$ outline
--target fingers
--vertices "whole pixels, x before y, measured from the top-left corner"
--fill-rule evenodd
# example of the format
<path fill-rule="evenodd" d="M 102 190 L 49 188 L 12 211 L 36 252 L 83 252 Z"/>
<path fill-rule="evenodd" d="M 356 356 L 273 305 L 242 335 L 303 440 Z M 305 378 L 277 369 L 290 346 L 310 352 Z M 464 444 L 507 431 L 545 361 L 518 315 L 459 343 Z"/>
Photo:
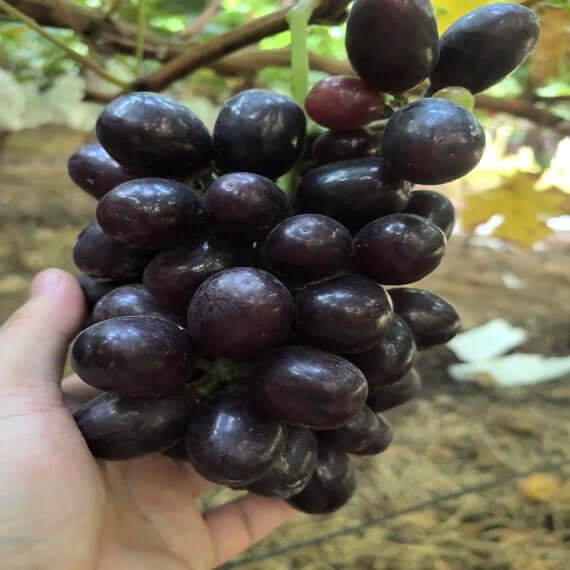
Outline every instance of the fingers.
<path fill-rule="evenodd" d="M 8 319 L 0 329 L 0 386 L 3 398 L 32 397 L 38 405 L 43 397 L 59 396 L 59 385 L 64 361 L 69 342 L 82 323 L 84 312 L 84 304 L 82 292 L 75 278 L 63 271 L 55 269 L 49 269 L 37 275 L 32 284 L 30 299 Z"/>
<path fill-rule="evenodd" d="M 261 540 L 282 524 L 290 519 L 296 514 L 295 510 L 282 500 L 262 497 L 254 495 L 247 495 L 224 505 L 212 511 L 205 513 L 204 518 L 209 530 L 216 549 L 216 565 L 224 563 Z"/>

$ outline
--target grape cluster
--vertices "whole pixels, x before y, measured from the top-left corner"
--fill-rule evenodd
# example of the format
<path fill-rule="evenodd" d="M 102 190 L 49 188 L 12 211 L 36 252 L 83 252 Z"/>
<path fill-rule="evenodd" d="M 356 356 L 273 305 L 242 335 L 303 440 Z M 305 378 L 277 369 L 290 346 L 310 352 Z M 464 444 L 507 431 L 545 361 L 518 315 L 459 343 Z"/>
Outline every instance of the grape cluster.
<path fill-rule="evenodd" d="M 307 513 L 330 513 L 348 502 L 355 489 L 355 473 L 348 456 L 382 453 L 393 439 L 390 425 L 379 413 L 411 400 L 420 390 L 420 379 L 413 367 L 416 351 L 449 341 L 459 329 L 458 314 L 436 294 L 410 286 L 439 266 L 455 220 L 450 200 L 431 189 L 412 189 L 412 184 L 439 184 L 460 177 L 476 166 L 484 149 L 484 131 L 467 108 L 474 92 L 485 88 L 516 68 L 533 47 L 538 31 L 535 14 L 517 4 L 492 4 L 469 13 L 438 39 L 433 11 L 428 0 L 355 0 L 349 16 L 346 42 L 349 58 L 360 77 L 329 77 L 317 83 L 306 97 L 306 114 L 325 129 L 309 146 L 305 112 L 288 97 L 256 88 L 237 93 L 221 108 L 211 137 L 205 125 L 187 108 L 163 96 L 141 92 L 120 96 L 105 107 L 95 126 L 99 143 L 84 146 L 69 159 L 70 178 L 98 200 L 95 220 L 78 236 L 73 253 L 90 311 L 86 327 L 73 342 L 72 364 L 81 379 L 105 392 L 82 406 L 74 417 L 94 456 L 115 461 L 157 452 L 191 463 L 200 474 L 218 484 L 285 499 Z M 430 77 L 434 95 L 403 104 L 401 93 Z M 303 173 L 291 200 L 275 181 L 294 167 Z"/>

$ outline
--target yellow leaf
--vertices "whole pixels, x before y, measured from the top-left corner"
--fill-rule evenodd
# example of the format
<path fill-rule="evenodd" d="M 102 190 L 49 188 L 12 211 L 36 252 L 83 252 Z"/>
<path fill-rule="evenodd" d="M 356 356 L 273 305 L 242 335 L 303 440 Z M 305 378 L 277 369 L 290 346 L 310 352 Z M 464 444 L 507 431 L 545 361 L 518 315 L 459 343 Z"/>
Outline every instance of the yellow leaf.
<path fill-rule="evenodd" d="M 531 248 L 534 244 L 547 238 L 553 231 L 547 225 L 548 218 L 562 215 L 568 211 L 570 198 L 562 192 L 554 188 L 544 191 L 535 191 L 535 185 L 539 176 L 530 173 L 519 172 L 503 181 L 499 186 L 490 190 L 466 195 L 463 200 L 463 206 L 458 214 L 464 230 L 471 231 L 478 226 L 487 222 L 495 215 L 497 222 L 489 231 L 488 235 L 515 242 L 524 247 Z"/>
<path fill-rule="evenodd" d="M 534 501 L 543 502 L 550 500 L 558 491 L 560 488 L 560 481 L 551 475 L 541 473 L 537 473 L 526 478 L 520 481 L 519 486 L 520 491 L 524 498 Z"/>
<path fill-rule="evenodd" d="M 436 10 L 437 21 L 440 34 L 444 32 L 452 23 L 468 12 L 480 6 L 491 3 L 495 0 L 434 0 L 433 4 Z"/>

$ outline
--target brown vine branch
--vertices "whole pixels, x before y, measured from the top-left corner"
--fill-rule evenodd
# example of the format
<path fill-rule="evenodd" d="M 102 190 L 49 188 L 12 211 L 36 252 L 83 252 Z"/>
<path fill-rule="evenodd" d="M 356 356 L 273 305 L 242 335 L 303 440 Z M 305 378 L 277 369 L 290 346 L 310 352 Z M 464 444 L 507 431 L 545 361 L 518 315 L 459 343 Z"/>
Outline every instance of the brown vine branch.
<path fill-rule="evenodd" d="M 204 28 L 216 15 L 220 9 L 222 4 L 222 0 L 211 0 L 206 7 L 190 24 L 185 30 L 178 34 L 179 37 L 187 40 L 192 38 L 199 34 Z"/>

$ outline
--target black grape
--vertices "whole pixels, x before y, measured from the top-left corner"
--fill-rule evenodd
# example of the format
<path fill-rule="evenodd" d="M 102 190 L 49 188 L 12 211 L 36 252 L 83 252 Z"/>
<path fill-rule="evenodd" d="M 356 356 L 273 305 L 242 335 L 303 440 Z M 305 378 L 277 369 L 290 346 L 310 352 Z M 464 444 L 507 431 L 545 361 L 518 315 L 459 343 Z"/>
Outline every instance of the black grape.
<path fill-rule="evenodd" d="M 419 184 L 442 184 L 464 176 L 478 164 L 482 156 L 485 145 L 485 132 L 475 117 L 463 107 L 449 100 L 433 98 L 419 99 L 401 108 L 392 116 L 385 129 L 382 150 L 383 157 L 398 177 Z"/>
<path fill-rule="evenodd" d="M 100 299 L 95 306 L 92 316 L 92 323 L 117 317 L 132 316 L 149 316 L 163 318 L 182 324 L 185 322 L 182 314 L 176 315 L 163 305 L 141 284 L 132 284 L 118 287 L 109 292 Z"/>
<path fill-rule="evenodd" d="M 105 234 L 97 222 L 92 222 L 79 235 L 73 247 L 73 258 L 76 265 L 87 276 L 97 281 L 104 282 L 124 283 L 140 281 L 145 267 L 152 257 L 153 253 L 145 250 L 130 248 L 112 239 Z"/>
<path fill-rule="evenodd" d="M 360 77 L 378 89 L 393 93 L 410 89 L 430 75 L 438 59 L 438 38 L 437 25 L 430 0 L 356 0 L 352 7 L 347 24 L 346 37 L 346 49 L 351 64 Z"/>
<path fill-rule="evenodd" d="M 266 238 L 263 248 L 264 258 L 267 268 L 282 278 L 295 282 L 300 281 L 309 281 L 336 274 L 345 269 L 349 265 L 352 249 L 352 235 L 342 224 L 331 218 L 317 214 L 301 214 L 284 220 L 274 228 Z"/>
<path fill-rule="evenodd" d="M 379 343 L 368 351 L 357 354 L 349 355 L 348 359 L 356 365 L 364 374 L 370 386 L 389 384 L 398 380 L 408 372 L 412 366 L 416 350 L 413 333 L 402 318 L 395 314 L 390 325 Z"/>
<path fill-rule="evenodd" d="M 210 277 L 201 284 L 191 301 L 188 313 L 188 328 L 193 339 L 209 354 L 234 358 L 247 358 L 252 357 L 270 348 L 286 337 L 290 330 L 294 312 L 294 304 L 290 293 L 280 281 L 265 271 L 249 267 L 238 267 L 222 271 Z"/>
<path fill-rule="evenodd" d="M 223 172 L 233 172 L 237 171 L 257 173 L 275 179 L 290 170 L 302 153 L 306 130 L 306 119 L 303 110 L 292 100 L 282 95 L 261 89 L 250 89 L 237 94 L 229 99 L 222 108 L 217 118 L 214 129 L 214 141 L 216 152 L 216 166 Z"/>
<path fill-rule="evenodd" d="M 94 457 L 107 460 L 121 460 L 133 458 L 163 450 L 171 446 L 184 435 L 190 414 L 190 407 L 179 394 L 164 399 L 148 398 L 129 398 L 111 393 L 106 393 L 98 396 L 84 404 L 74 413 L 74 419 Z"/>
<path fill-rule="evenodd" d="M 176 461 L 183 462 L 190 462 L 188 455 L 186 443 L 185 438 L 183 438 L 174 445 L 163 451 L 162 454 Z"/>
<path fill-rule="evenodd" d="M 90 312 L 98 301 L 106 294 L 113 290 L 114 286 L 113 284 L 98 282 L 86 275 L 80 274 L 77 278 L 82 290 L 88 312 Z"/>
<path fill-rule="evenodd" d="M 437 192 L 428 190 L 413 190 L 410 200 L 404 212 L 417 215 L 427 219 L 440 228 L 445 234 L 448 239 L 451 236 L 455 221 L 455 213 L 453 205 L 447 197 Z"/>
<path fill-rule="evenodd" d="M 392 309 L 390 300 L 383 288 L 370 279 L 357 275 L 347 275 L 320 282 L 310 284 L 298 291 L 296 298 L 296 316 L 295 331 L 304 342 L 315 345 L 325 350 L 342 354 L 348 354 L 362 352 L 371 348 L 378 343 L 392 320 Z"/>
<path fill-rule="evenodd" d="M 406 375 L 397 381 L 387 385 L 370 386 L 367 401 L 367 405 L 375 412 L 382 412 L 399 406 L 411 400 L 417 396 L 421 389 L 421 380 L 419 375 L 416 370 L 412 368 Z"/>
<path fill-rule="evenodd" d="M 364 406 L 358 415 L 345 425 L 333 430 L 327 430 L 318 432 L 319 441 L 335 447 L 347 453 L 361 455 L 372 455 L 380 453 L 386 449 L 391 443 L 393 436 L 393 432 L 389 423 L 383 418 L 375 414 L 368 406 Z"/>
<path fill-rule="evenodd" d="M 105 233 L 113 239 L 131 247 L 154 250 L 190 241 L 203 231 L 206 223 L 205 210 L 200 196 L 183 183 L 161 178 L 143 178 L 123 183 L 103 197 L 97 206 L 97 219 Z"/>
<path fill-rule="evenodd" d="M 184 177 L 208 165 L 213 157 L 212 139 L 204 123 L 191 110 L 171 99 L 154 93 L 136 92 L 117 97 L 104 108 L 97 121 L 96 130 L 98 140 L 108 153 L 123 166 L 151 176 Z"/>
<path fill-rule="evenodd" d="M 175 390 L 189 379 L 192 372 L 192 350 L 189 336 L 186 330 L 172 322 L 162 318 L 140 316 L 113 318 L 93 324 L 78 335 L 72 347 L 72 367 L 79 377 L 92 386 L 104 390 L 114 391 L 123 395 L 137 397 L 158 396 Z"/>
<path fill-rule="evenodd" d="M 165 305 L 186 311 L 193 295 L 203 281 L 212 275 L 230 267 L 247 265 L 253 262 L 253 251 L 251 247 L 233 243 L 229 241 L 210 236 L 192 245 L 178 247 L 160 252 L 146 267 L 143 278 L 143 284 L 151 293 Z"/>
<path fill-rule="evenodd" d="M 202 476 L 213 482 L 230 486 L 239 486 L 251 483 L 268 472 L 281 453 L 285 445 L 286 431 L 285 425 L 254 406 L 245 394 L 220 394 L 204 402 L 194 409 L 189 422 L 186 437 L 187 450 L 191 463 Z"/>
<path fill-rule="evenodd" d="M 127 181 L 137 177 L 137 175 L 129 171 L 114 160 L 99 143 L 91 143 L 83 146 L 73 153 L 68 162 L 68 172 L 71 179 L 82 189 L 98 200 L 115 187 Z"/>
<path fill-rule="evenodd" d="M 354 244 L 353 265 L 356 270 L 385 285 L 405 284 L 419 280 L 433 271 L 440 263 L 444 254 L 446 239 L 440 228 L 421 217 L 410 214 L 395 214 L 377 219 L 364 227 L 355 237 Z"/>
<path fill-rule="evenodd" d="M 332 163 L 313 169 L 302 178 L 297 190 L 296 199 L 296 210 L 302 213 L 317 213 L 326 215 L 339 221 L 353 231 L 357 230 L 378 217 L 403 210 L 407 205 L 410 195 L 410 187 L 408 183 L 395 177 L 387 168 L 384 161 L 376 156 Z"/>
<path fill-rule="evenodd" d="M 347 503 L 355 492 L 356 486 L 355 471 L 347 454 L 334 448 L 323 445 L 319 445 L 318 463 L 313 475 L 303 491 L 288 500 L 289 504 L 298 510 L 311 514 L 323 514 L 330 513 L 339 509 Z"/>
<path fill-rule="evenodd" d="M 360 128 L 383 116 L 384 110 L 384 96 L 361 79 L 353 76 L 328 76 L 316 83 L 311 89 L 305 99 L 305 108 L 309 116 L 317 123 L 330 129 L 342 131 Z"/>
<path fill-rule="evenodd" d="M 242 172 L 235 172 L 220 177 L 208 188 L 205 199 L 208 213 L 215 226 L 218 233 L 242 241 L 253 242 L 264 238 L 275 225 L 292 214 L 292 207 L 285 193 L 271 180 L 257 174 Z"/>
<path fill-rule="evenodd" d="M 302 491 L 309 481 L 317 464 L 318 450 L 317 439 L 309 429 L 296 426 L 288 426 L 285 445 L 283 450 L 268 472 L 248 486 L 247 490 L 259 495 L 287 499 Z"/>
<path fill-rule="evenodd" d="M 366 157 L 375 155 L 379 150 L 381 146 L 381 134 L 373 133 L 364 129 L 347 131 L 329 131 L 321 134 L 314 142 L 312 146 L 312 156 L 318 163 L 323 164 Z"/>
<path fill-rule="evenodd" d="M 439 62 L 431 74 L 431 89 L 435 91 L 447 86 L 463 86 L 474 94 L 487 89 L 515 70 L 534 49 L 539 35 L 539 19 L 530 9 L 515 3 L 493 3 L 478 8 L 468 13 L 451 25 L 441 37 Z"/>
<path fill-rule="evenodd" d="M 390 296 L 394 304 L 394 310 L 409 326 L 414 336 L 416 344 L 419 349 L 425 349 L 436 345 L 445 343 L 452 339 L 460 330 L 460 319 L 454 308 L 446 301 L 440 297 L 426 290 L 415 288 L 396 288 L 389 291 Z"/>
<path fill-rule="evenodd" d="M 367 385 L 364 376 L 360 370 L 348 361 L 338 356 L 308 346 L 286 346 L 275 349 L 257 363 L 252 373 L 251 382 L 251 390 L 255 402 L 273 416 L 293 424 L 301 425 L 317 429 L 330 429 L 345 424 L 357 415 L 366 401 Z"/>

